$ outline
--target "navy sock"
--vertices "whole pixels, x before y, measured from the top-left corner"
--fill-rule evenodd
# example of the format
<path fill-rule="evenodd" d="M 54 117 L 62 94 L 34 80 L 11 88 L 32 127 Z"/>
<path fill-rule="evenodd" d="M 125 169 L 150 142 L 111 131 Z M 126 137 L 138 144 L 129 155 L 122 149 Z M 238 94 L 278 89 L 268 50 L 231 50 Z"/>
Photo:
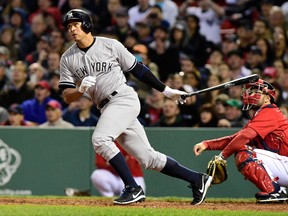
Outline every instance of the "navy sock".
<path fill-rule="evenodd" d="M 121 152 L 118 153 L 118 154 L 111 159 L 109 161 L 110 164 L 115 170 L 123 181 L 126 187 L 128 185 L 134 187 L 138 186 L 131 173 L 123 156 Z"/>
<path fill-rule="evenodd" d="M 180 179 L 181 179 L 190 183 L 193 185 L 198 184 L 198 183 L 200 180 L 201 174 L 198 172 L 196 172 L 185 167 L 181 165 L 175 160 L 172 158 L 167 156 L 167 161 L 164 167 L 160 172 L 167 175 Z"/>

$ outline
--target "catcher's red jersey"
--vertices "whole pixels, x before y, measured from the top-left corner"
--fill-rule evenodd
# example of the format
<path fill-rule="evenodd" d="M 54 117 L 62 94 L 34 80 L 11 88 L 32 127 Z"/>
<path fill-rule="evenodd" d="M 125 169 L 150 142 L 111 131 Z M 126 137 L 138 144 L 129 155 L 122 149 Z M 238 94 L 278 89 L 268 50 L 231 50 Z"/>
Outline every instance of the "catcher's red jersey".
<path fill-rule="evenodd" d="M 267 150 L 272 151 L 279 154 L 284 156 L 288 156 L 288 121 L 286 117 L 282 113 L 280 109 L 275 105 L 267 105 L 255 113 L 253 119 L 245 126 L 252 128 L 257 132 L 258 136 L 252 140 L 255 142 L 253 144 L 258 148 Z"/>
<path fill-rule="evenodd" d="M 244 147 L 244 145 L 250 145 L 255 146 L 260 149 L 268 150 L 280 154 L 278 155 L 288 156 L 288 121 L 287 119 L 276 105 L 267 105 L 256 112 L 254 116 L 248 123 L 244 128 L 235 134 L 228 136 L 216 139 L 203 141 L 205 146 L 206 146 L 207 150 L 223 150 L 222 152 L 223 156 L 227 158 L 234 153 L 238 151 Z"/>

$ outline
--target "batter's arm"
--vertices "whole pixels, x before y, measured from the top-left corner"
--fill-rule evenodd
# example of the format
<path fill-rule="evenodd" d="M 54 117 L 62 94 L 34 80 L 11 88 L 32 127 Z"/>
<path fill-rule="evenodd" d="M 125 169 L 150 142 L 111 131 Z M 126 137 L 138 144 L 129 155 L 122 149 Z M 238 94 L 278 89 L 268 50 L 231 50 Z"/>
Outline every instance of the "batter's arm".
<path fill-rule="evenodd" d="M 65 102 L 65 103 L 69 104 L 73 102 L 78 100 L 83 94 L 84 93 L 79 92 L 78 89 L 72 88 L 67 88 L 63 90 L 62 95 Z"/>
<path fill-rule="evenodd" d="M 166 87 L 164 83 L 162 82 L 157 78 L 155 76 L 150 70 L 148 67 L 143 64 L 139 62 L 137 62 L 133 69 L 130 72 L 133 76 L 144 83 L 161 92 L 163 92 L 165 88 Z"/>

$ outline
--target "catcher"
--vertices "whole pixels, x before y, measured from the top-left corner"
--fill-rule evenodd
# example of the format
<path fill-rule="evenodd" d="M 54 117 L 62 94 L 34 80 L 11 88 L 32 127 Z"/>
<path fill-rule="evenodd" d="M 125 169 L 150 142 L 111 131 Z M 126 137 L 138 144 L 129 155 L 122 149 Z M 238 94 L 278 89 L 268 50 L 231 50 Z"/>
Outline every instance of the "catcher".
<path fill-rule="evenodd" d="M 243 106 L 242 110 L 253 110 L 254 114 L 250 121 L 238 132 L 233 135 L 215 139 L 202 141 L 194 146 L 194 152 L 197 157 L 205 150 L 222 150 L 221 153 L 210 161 L 215 161 L 221 166 L 218 166 L 220 173 L 215 172 L 213 183 L 220 183 L 227 178 L 226 165 L 226 159 L 234 153 L 235 161 L 237 167 L 244 177 L 253 183 L 260 191 L 255 194 L 256 202 L 282 202 L 288 200 L 286 189 L 288 186 L 288 120 L 281 112 L 279 108 L 274 104 L 276 92 L 273 86 L 269 83 L 260 79 L 257 82 L 249 84 L 243 86 L 242 96 Z M 207 172 L 212 170 L 208 167 Z"/>

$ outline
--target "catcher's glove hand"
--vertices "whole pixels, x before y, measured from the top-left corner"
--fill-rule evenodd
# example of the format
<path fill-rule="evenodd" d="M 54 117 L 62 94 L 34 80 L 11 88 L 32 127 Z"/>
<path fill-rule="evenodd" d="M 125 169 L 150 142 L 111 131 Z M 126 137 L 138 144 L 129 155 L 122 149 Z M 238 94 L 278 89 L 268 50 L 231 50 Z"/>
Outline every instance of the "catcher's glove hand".
<path fill-rule="evenodd" d="M 212 184 L 219 184 L 223 182 L 227 179 L 228 175 L 227 174 L 227 165 L 226 160 L 219 156 L 215 156 L 209 161 L 206 173 L 213 178 L 212 180 Z"/>

